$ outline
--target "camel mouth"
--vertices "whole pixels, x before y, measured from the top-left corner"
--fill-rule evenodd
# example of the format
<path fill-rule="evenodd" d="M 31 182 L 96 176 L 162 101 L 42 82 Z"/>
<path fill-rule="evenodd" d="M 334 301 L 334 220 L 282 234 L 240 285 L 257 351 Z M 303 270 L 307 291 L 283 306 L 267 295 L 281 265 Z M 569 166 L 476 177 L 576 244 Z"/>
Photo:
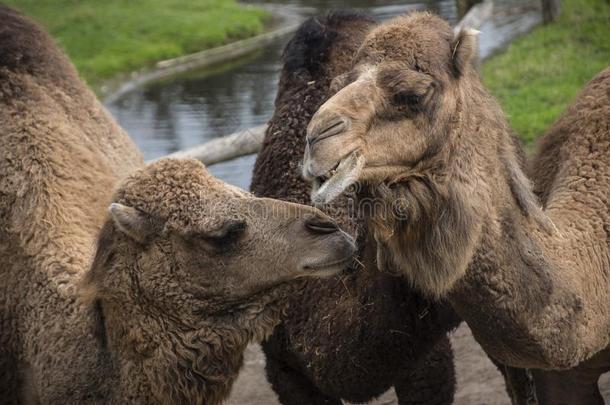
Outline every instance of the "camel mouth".
<path fill-rule="evenodd" d="M 350 255 L 344 258 L 334 261 L 327 263 L 311 265 L 308 265 L 304 267 L 305 274 L 299 276 L 299 278 L 306 277 L 323 278 L 331 277 L 340 273 L 346 269 L 348 265 L 352 263 L 353 259 L 353 255 Z"/>
<path fill-rule="evenodd" d="M 335 165 L 335 167 L 330 170 L 325 174 L 314 179 L 311 197 L 313 204 L 318 205 L 327 204 L 331 202 L 344 192 L 347 188 L 357 182 L 364 167 L 365 159 L 358 151 L 354 151 Z"/>
<path fill-rule="evenodd" d="M 314 179 L 314 181 L 318 186 L 318 187 L 325 183 L 326 181 L 330 180 L 330 178 L 337 174 L 337 170 L 341 162 L 340 160 L 334 167 L 325 174 L 318 176 Z"/>

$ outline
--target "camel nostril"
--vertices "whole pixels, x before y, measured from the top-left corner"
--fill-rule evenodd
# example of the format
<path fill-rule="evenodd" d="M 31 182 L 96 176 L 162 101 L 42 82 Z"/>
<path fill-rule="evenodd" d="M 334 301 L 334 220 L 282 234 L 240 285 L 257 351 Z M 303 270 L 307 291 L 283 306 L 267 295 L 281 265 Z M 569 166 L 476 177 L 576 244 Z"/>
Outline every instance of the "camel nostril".
<path fill-rule="evenodd" d="M 307 135 L 307 144 L 311 147 L 317 142 L 322 140 L 339 134 L 343 132 L 347 126 L 347 122 L 343 117 L 338 117 L 331 120 L 324 120 L 327 124 L 317 126 L 322 130 L 315 130 Z"/>
<path fill-rule="evenodd" d="M 339 231 L 339 227 L 333 220 L 329 218 L 325 218 L 317 216 L 313 216 L 305 220 L 305 227 L 313 233 L 318 234 L 329 234 L 334 233 Z"/>

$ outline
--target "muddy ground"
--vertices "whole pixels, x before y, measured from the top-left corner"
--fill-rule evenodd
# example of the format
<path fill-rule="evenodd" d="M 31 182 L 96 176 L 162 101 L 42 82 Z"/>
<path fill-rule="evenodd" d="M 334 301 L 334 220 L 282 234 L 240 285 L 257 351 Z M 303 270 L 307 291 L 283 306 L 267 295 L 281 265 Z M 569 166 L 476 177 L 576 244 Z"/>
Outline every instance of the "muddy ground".
<path fill-rule="evenodd" d="M 455 356 L 457 380 L 457 389 L 454 403 L 458 405 L 511 405 L 504 388 L 504 383 L 500 373 L 489 360 L 480 347 L 474 340 L 467 326 L 463 324 L 451 336 Z M 232 405 L 280 405 L 276 397 L 265 378 L 264 369 L 265 359 L 258 345 L 251 345 L 246 354 L 245 365 L 234 387 L 232 395 L 227 404 Z M 370 404 L 375 405 L 396 405 L 397 401 L 394 392 L 391 390 Z M 600 384 L 606 403 L 610 405 L 610 372 L 600 379 Z"/>

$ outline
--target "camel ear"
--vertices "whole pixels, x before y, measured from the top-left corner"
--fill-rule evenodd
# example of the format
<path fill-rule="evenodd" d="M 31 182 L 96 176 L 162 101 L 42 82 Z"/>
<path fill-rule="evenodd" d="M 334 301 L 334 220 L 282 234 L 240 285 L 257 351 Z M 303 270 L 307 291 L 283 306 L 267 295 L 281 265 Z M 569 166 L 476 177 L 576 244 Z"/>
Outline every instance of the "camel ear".
<path fill-rule="evenodd" d="M 116 226 L 120 231 L 136 241 L 140 243 L 145 242 L 150 235 L 154 232 L 155 228 L 151 218 L 137 209 L 117 203 L 112 203 L 108 210 Z"/>
<path fill-rule="evenodd" d="M 478 37 L 480 31 L 473 29 L 463 28 L 454 37 L 451 48 L 452 50 L 451 62 L 453 71 L 455 76 L 458 77 L 462 75 L 466 68 L 471 62 L 477 51 Z"/>

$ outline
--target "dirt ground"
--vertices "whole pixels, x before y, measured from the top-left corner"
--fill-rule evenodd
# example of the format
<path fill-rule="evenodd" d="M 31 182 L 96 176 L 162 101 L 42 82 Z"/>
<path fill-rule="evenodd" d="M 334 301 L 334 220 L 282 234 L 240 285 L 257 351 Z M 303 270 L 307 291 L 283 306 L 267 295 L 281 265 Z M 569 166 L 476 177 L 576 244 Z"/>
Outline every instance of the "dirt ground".
<path fill-rule="evenodd" d="M 501 374 L 489 360 L 480 347 L 474 340 L 467 326 L 463 323 L 451 336 L 455 356 L 457 380 L 457 389 L 454 404 L 459 405 L 511 405 L 505 390 Z M 265 378 L 264 370 L 265 360 L 259 345 L 251 345 L 246 352 L 244 368 L 235 384 L 232 395 L 226 404 L 233 405 L 280 405 L 274 393 Z M 394 392 L 391 390 L 376 400 L 369 403 L 372 405 L 396 405 L 397 401 Z M 610 405 L 610 373 L 606 373 L 599 382 L 606 403 Z"/>

